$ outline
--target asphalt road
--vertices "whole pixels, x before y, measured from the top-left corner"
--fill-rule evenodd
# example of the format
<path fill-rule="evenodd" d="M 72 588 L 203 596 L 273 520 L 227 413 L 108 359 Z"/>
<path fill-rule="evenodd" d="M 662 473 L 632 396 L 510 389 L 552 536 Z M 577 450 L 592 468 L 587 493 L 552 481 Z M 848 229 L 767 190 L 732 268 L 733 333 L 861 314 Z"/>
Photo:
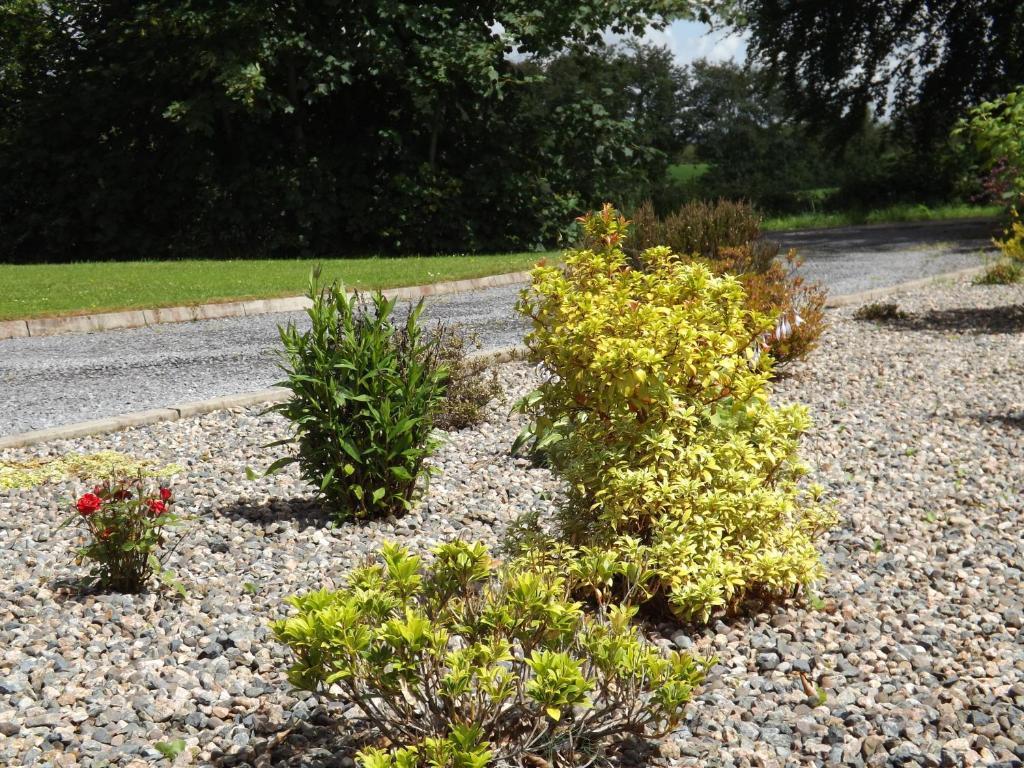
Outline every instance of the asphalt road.
<path fill-rule="evenodd" d="M 78 335 L 0 340 L 0 436 L 264 388 L 277 382 L 278 323 L 305 322 L 304 312 L 216 320 Z M 885 286 L 978 264 L 991 236 L 991 223 L 974 221 L 860 227 L 773 234 L 786 247 L 796 247 L 805 260 L 803 270 L 808 277 L 824 283 L 834 295 Z M 498 348 L 519 342 L 525 326 L 512 309 L 520 287 L 509 286 L 428 299 L 427 316 L 458 324 L 478 334 L 485 348 Z"/>

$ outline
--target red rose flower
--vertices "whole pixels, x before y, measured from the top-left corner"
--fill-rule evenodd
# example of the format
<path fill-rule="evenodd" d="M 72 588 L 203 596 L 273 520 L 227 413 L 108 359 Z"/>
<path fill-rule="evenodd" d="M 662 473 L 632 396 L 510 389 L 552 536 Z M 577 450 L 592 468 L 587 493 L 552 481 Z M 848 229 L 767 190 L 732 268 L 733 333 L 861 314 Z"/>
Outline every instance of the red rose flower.
<path fill-rule="evenodd" d="M 170 489 L 166 487 L 160 487 L 159 491 L 161 499 L 165 502 L 169 501 L 172 497 L 172 493 Z"/>
<path fill-rule="evenodd" d="M 155 499 L 148 499 L 146 503 L 151 512 L 156 516 L 159 516 L 165 513 L 167 509 L 164 501 Z"/>
<path fill-rule="evenodd" d="M 102 502 L 98 495 L 94 493 L 87 493 L 78 499 L 76 506 L 80 514 L 87 517 L 97 511 L 100 507 Z"/>

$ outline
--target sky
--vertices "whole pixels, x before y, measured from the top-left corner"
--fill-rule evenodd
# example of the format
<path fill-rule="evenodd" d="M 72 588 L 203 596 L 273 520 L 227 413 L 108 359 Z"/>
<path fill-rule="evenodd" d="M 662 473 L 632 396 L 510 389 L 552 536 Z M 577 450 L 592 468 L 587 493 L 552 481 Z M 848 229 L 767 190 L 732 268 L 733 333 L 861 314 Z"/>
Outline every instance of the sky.
<path fill-rule="evenodd" d="M 689 21 L 677 21 L 660 31 L 649 31 L 645 38 L 654 43 L 667 45 L 681 63 L 689 63 L 696 59 L 706 58 L 712 61 L 733 60 L 742 64 L 745 54 L 745 42 L 742 36 L 723 32 L 710 32 L 710 27 L 702 23 Z"/>

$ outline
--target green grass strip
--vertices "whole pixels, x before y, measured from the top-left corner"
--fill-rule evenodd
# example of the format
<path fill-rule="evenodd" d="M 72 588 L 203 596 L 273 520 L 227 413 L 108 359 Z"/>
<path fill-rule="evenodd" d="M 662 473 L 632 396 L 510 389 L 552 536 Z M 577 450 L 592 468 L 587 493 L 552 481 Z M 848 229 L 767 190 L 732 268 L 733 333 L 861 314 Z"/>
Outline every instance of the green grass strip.
<path fill-rule="evenodd" d="M 870 211 L 851 211 L 828 213 L 808 213 L 768 218 L 763 223 L 763 229 L 771 231 L 825 228 L 869 224 L 953 220 L 966 218 L 995 217 L 1002 213 L 1003 207 L 996 205 L 984 205 L 954 204 L 932 207 L 921 205 L 902 204 Z"/>
<path fill-rule="evenodd" d="M 0 265 L 0 320 L 77 314 L 299 295 L 305 292 L 311 268 L 321 263 L 326 280 L 338 279 L 348 287 L 363 289 L 390 288 L 472 278 L 527 270 L 543 257 L 558 259 L 558 254 L 529 252 L 486 255 L 303 260 L 208 260 L 105 262 L 29 265 Z"/>

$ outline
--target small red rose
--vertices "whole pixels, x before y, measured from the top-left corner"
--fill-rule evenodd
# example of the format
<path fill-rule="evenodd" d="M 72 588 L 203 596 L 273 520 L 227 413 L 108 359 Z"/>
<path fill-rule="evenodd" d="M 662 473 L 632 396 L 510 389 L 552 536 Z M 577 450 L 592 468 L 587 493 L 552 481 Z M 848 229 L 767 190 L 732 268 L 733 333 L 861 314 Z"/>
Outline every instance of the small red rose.
<path fill-rule="evenodd" d="M 99 496 L 94 493 L 87 493 L 78 499 L 76 506 L 80 514 L 87 517 L 97 511 L 100 507 L 102 502 Z"/>
<path fill-rule="evenodd" d="M 98 535 L 101 540 L 105 540 L 109 539 L 113 532 L 113 529 L 107 528 L 101 531 L 100 531 Z"/>
<path fill-rule="evenodd" d="M 170 489 L 166 487 L 160 487 L 159 491 L 161 499 L 165 502 L 169 501 L 172 497 L 172 493 Z"/>
<path fill-rule="evenodd" d="M 162 500 L 148 499 L 146 503 L 151 512 L 156 516 L 164 514 L 167 510 L 166 504 Z"/>

